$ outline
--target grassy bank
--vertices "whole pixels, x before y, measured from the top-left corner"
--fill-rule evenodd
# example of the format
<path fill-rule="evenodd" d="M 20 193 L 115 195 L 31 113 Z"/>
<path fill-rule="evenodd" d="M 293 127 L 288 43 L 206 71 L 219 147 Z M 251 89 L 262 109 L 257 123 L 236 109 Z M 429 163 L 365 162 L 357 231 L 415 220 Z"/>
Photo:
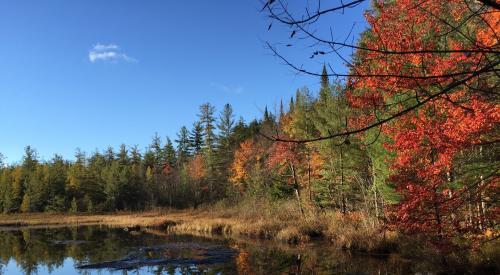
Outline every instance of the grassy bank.
<path fill-rule="evenodd" d="M 242 236 L 253 238 L 277 240 L 289 243 L 304 243 L 314 239 L 328 240 L 340 248 L 384 252 L 392 250 L 394 243 L 394 233 L 383 233 L 378 229 L 377 222 L 358 213 L 352 213 L 344 215 L 331 211 L 321 212 L 307 211 L 303 215 L 293 202 L 270 202 L 262 200 L 249 200 L 236 206 L 229 207 L 222 204 L 196 210 L 171 210 L 165 209 L 142 212 L 119 212 L 115 213 L 90 215 L 86 214 L 53 214 L 43 213 L 0 215 L 0 226 L 7 227 L 35 227 L 58 226 L 91 225 L 103 225 L 121 227 L 161 228 L 169 232 L 186 233 L 212 233 L 225 235 Z"/>
<path fill-rule="evenodd" d="M 271 202 L 263 200 L 247 200 L 235 206 L 220 204 L 195 210 L 179 210 L 161 209 L 152 211 L 136 212 L 121 212 L 95 215 L 79 214 L 51 214 L 45 213 L 0 215 L 0 228 L 30 228 L 87 225 L 104 225 L 114 227 L 127 227 L 133 230 L 146 230 L 151 233 L 159 235 L 173 233 L 186 233 L 205 236 L 215 234 L 241 240 L 260 239 L 272 240 L 284 244 L 301 244 L 316 240 L 328 243 L 333 247 L 372 254 L 386 254 L 395 252 L 404 258 L 408 258 L 441 264 L 443 259 L 437 251 L 412 238 L 402 236 L 394 232 L 382 231 L 376 221 L 359 213 L 349 213 L 344 215 L 333 211 L 326 211 L 316 212 L 310 209 L 303 214 L 299 211 L 297 205 L 292 201 Z M 447 265 L 459 270 L 467 270 L 472 267 L 491 267 L 496 268 L 500 262 L 497 243 L 492 243 L 472 255 L 465 252 L 459 252 L 451 254 L 446 258 Z"/>

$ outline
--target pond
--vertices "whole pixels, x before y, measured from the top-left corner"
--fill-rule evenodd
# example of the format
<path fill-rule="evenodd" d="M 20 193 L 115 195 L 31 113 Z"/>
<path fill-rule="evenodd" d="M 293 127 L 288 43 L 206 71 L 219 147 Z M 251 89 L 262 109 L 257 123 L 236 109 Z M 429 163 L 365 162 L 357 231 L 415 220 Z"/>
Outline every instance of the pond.
<path fill-rule="evenodd" d="M 296 247 L 270 242 L 226 239 L 222 237 L 215 237 L 167 234 L 161 231 L 153 231 L 125 230 L 121 228 L 110 228 L 102 226 L 87 226 L 83 227 L 31 229 L 16 230 L 10 229 L 0 229 L 0 274 L 118 274 L 404 274 L 421 272 L 425 273 L 429 272 L 429 267 L 403 260 L 396 257 L 355 254 L 333 249 L 325 245 L 317 244 Z"/>

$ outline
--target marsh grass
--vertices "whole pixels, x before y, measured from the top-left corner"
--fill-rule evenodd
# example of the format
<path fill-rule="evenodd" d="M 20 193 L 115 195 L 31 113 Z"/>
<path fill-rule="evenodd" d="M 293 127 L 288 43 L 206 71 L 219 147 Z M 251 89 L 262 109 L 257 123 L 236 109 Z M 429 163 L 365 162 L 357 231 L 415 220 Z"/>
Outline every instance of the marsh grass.
<path fill-rule="evenodd" d="M 182 210 L 160 209 L 142 212 L 119 212 L 107 214 L 90 215 L 86 214 L 51 214 L 47 213 L 0 215 L 0 226 L 7 227 L 42 227 L 86 225 L 105 225 L 114 227 L 159 228 L 165 231 L 179 233 L 197 233 L 242 236 L 251 238 L 275 240 L 291 244 L 299 244 L 308 242 L 312 240 L 326 240 L 338 248 L 371 252 L 389 253 L 395 250 L 397 234 L 393 232 L 382 232 L 372 219 L 360 213 L 348 213 L 344 215 L 335 211 L 317 211 L 313 208 L 307 208 L 303 215 L 294 201 L 271 201 L 263 199 L 249 198 L 235 205 L 231 205 L 223 201 L 211 206 L 205 206 L 196 210 Z"/>
<path fill-rule="evenodd" d="M 194 213 L 189 219 L 179 220 L 174 226 L 170 226 L 168 230 L 179 233 L 192 232 L 214 233 L 245 236 L 253 238 L 277 240 L 291 244 L 305 243 L 314 240 L 326 240 L 338 248 L 378 253 L 389 253 L 397 250 L 397 241 L 398 235 L 394 232 L 383 232 L 377 222 L 360 213 L 352 213 L 342 214 L 336 211 L 317 211 L 313 208 L 309 208 L 302 214 L 294 201 L 270 201 L 262 199 L 247 199 L 234 206 L 229 206 L 224 202 L 205 208 L 199 213 Z"/>

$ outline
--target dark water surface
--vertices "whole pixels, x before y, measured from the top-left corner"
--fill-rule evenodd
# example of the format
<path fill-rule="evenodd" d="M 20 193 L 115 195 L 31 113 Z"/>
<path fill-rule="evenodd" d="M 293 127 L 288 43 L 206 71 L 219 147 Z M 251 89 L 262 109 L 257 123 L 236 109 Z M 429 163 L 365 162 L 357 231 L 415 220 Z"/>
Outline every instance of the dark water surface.
<path fill-rule="evenodd" d="M 404 260 L 393 256 L 354 255 L 343 251 L 332 249 L 324 245 L 309 245 L 301 247 L 292 247 L 285 245 L 267 242 L 239 241 L 217 237 L 205 237 L 186 235 L 173 235 L 165 234 L 160 231 L 153 232 L 129 231 L 104 227 L 88 226 L 83 227 L 19 230 L 0 230 L 0 274 L 124 274 L 414 274 L 419 272 L 426 274 L 433 271 L 431 267 Z"/>

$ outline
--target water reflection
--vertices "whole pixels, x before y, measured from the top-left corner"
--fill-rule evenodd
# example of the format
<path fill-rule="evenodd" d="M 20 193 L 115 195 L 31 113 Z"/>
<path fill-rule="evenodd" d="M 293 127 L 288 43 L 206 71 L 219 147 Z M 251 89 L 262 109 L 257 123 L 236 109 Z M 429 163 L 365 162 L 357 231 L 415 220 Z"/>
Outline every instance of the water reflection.
<path fill-rule="evenodd" d="M 313 245 L 297 248 L 265 242 L 246 242 L 187 235 L 154 234 L 146 232 L 127 232 L 121 229 L 111 229 L 104 227 L 75 227 L 71 228 L 20 230 L 0 230 L 0 274 L 175 274 L 347 274 L 404 274 L 432 270 L 427 266 L 422 266 L 393 257 L 378 258 L 371 256 L 355 255 L 321 246 Z"/>

